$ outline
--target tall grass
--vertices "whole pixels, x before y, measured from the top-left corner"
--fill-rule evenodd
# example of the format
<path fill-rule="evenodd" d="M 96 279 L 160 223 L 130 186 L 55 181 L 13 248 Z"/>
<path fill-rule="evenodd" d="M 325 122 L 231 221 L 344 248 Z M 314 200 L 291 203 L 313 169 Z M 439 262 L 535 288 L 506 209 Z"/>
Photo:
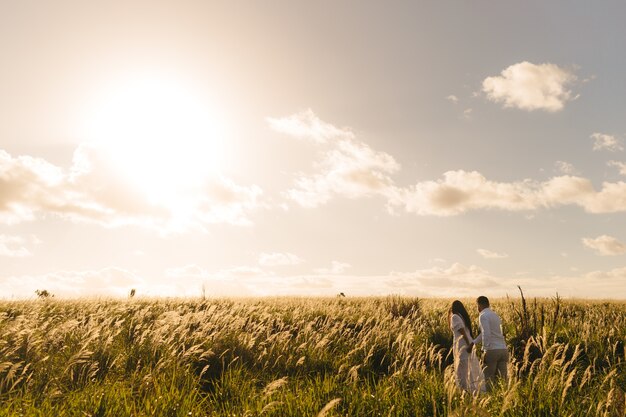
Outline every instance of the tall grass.
<path fill-rule="evenodd" d="M 98 300 L 66 301 L 53 299 L 18 302 L 0 302 L 0 416 L 465 416 L 623 416 L 626 386 L 626 303 L 564 301 L 560 299 L 501 300 L 491 303 L 502 316 L 512 355 L 509 385 L 500 384 L 492 394 L 474 397 L 457 391 L 452 378 L 451 335 L 446 323 L 448 301 L 391 297 L 314 299 L 304 298 L 192 300 Z"/>

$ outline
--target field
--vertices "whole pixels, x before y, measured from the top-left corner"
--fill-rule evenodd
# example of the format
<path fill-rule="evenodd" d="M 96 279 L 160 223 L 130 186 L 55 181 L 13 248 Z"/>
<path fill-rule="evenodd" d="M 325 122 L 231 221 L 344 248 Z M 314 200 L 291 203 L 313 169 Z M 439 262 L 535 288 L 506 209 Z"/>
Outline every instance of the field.
<path fill-rule="evenodd" d="M 457 391 L 451 378 L 451 334 L 446 324 L 448 301 L 394 297 L 381 298 L 297 298 L 193 300 L 41 300 L 0 302 L 0 416 L 447 416 L 624 416 L 626 383 L 626 302 L 501 299 L 491 303 L 502 316 L 511 353 L 509 385 L 500 384 L 492 393 L 475 397 Z M 475 321 L 477 316 L 472 300 L 463 300 Z"/>

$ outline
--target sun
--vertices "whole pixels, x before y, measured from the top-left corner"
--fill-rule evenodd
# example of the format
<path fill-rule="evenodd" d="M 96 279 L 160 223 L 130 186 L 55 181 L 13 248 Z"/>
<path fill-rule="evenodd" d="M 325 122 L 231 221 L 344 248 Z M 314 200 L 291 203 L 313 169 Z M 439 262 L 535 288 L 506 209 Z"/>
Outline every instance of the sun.
<path fill-rule="evenodd" d="M 188 193 L 199 186 L 205 178 L 220 172 L 224 149 L 224 126 L 216 111 L 191 88 L 178 80 L 170 77 L 144 75 L 115 83 L 98 96 L 85 119 L 83 131 L 89 142 L 101 152 L 113 163 L 115 169 L 153 203 L 184 211 L 189 199 Z"/>

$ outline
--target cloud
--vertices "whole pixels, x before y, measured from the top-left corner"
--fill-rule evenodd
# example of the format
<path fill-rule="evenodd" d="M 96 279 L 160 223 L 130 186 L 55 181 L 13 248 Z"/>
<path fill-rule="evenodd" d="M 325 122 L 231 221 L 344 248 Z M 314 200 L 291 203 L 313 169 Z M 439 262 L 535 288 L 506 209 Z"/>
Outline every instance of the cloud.
<path fill-rule="evenodd" d="M 245 186 L 238 185 L 228 178 L 219 177 L 206 182 L 204 188 L 198 193 L 194 213 L 188 218 L 193 222 L 196 218 L 200 224 L 208 224 L 223 223 L 235 225 L 251 225 L 252 221 L 249 218 L 249 214 L 263 205 L 260 200 L 263 193 L 262 189 L 257 185 Z"/>
<path fill-rule="evenodd" d="M 285 296 L 301 295 L 332 296 L 342 292 L 354 296 L 401 294 L 425 296 L 443 296 L 450 297 L 473 296 L 477 290 L 499 291 L 503 294 L 499 279 L 491 275 L 486 271 L 476 266 L 467 266 L 457 263 L 447 267 L 436 267 L 405 273 L 392 272 L 388 274 L 373 276 L 339 275 L 347 268 L 346 264 L 337 262 L 332 264 L 339 267 L 335 274 L 323 273 L 319 271 L 311 275 L 280 275 L 255 267 L 240 267 L 210 272 L 194 265 L 170 269 L 167 274 L 171 280 L 182 281 L 188 286 L 192 283 L 194 288 L 198 288 L 201 282 L 205 287 L 207 295 L 264 296 L 280 295 Z"/>
<path fill-rule="evenodd" d="M 554 64 L 547 63 L 543 64 L 535 64 L 525 61 L 510 66 L 503 70 L 499 76 L 487 77 L 482 84 L 482 91 L 486 93 L 489 100 L 498 103 L 503 103 L 505 107 L 513 107 L 528 111 L 541 110 L 555 112 L 563 109 L 565 103 L 576 98 L 567 87 L 578 79 L 573 73 Z"/>
<path fill-rule="evenodd" d="M 608 270 L 598 270 L 580 275 L 568 276 L 557 276 L 551 277 L 543 282 L 534 280 L 534 284 L 530 282 L 526 283 L 520 283 L 530 288 L 533 286 L 547 288 L 553 287 L 553 293 L 557 292 L 562 295 L 565 294 L 572 297 L 583 298 L 618 299 L 622 299 L 626 298 L 626 288 L 623 283 L 626 281 L 626 267 L 621 267 Z"/>
<path fill-rule="evenodd" d="M 207 177 L 195 187 L 179 191 L 186 194 L 174 196 L 167 202 L 153 202 L 143 190 L 135 185 L 116 167 L 114 159 L 108 158 L 105 152 L 91 145 L 81 145 L 75 151 L 72 166 L 65 170 L 50 163 L 43 159 L 26 156 L 13 157 L 0 149 L 0 223 L 13 224 L 53 215 L 72 221 L 97 223 L 107 227 L 134 225 L 164 231 L 172 231 L 190 229 L 203 229 L 207 224 L 224 223 L 239 225 L 251 224 L 248 214 L 261 206 L 260 197 L 263 191 L 257 186 L 240 186 L 227 178 L 219 176 Z M 163 169 L 167 169 L 166 160 Z"/>
<path fill-rule="evenodd" d="M 305 261 L 297 256 L 293 254 L 289 253 L 260 253 L 258 261 L 259 265 L 266 266 L 279 266 L 296 265 Z"/>
<path fill-rule="evenodd" d="M 606 235 L 602 235 L 595 238 L 583 238 L 582 241 L 585 246 L 594 250 L 598 254 L 604 256 L 613 256 L 622 254 L 626 253 L 626 245 L 614 237 Z"/>
<path fill-rule="evenodd" d="M 22 156 L 14 158 L 5 151 L 0 150 L 0 222 L 7 224 L 13 224 L 25 220 L 33 220 L 37 211 L 51 209 L 61 211 L 66 205 L 65 177 L 61 169 L 41 159 L 28 156 Z"/>
<path fill-rule="evenodd" d="M 266 118 L 271 128 L 277 131 L 297 138 L 310 140 L 317 143 L 322 144 L 334 139 L 350 139 L 354 137 L 353 133 L 346 129 L 341 129 L 334 126 L 319 119 L 311 109 L 286 117 L 280 118 Z"/>
<path fill-rule="evenodd" d="M 457 96 L 453 95 L 450 95 L 445 98 L 455 104 L 457 104 L 459 102 L 459 98 Z"/>
<path fill-rule="evenodd" d="M 460 170 L 445 172 L 443 178 L 437 181 L 423 181 L 407 188 L 395 187 L 389 190 L 389 210 L 394 213 L 396 207 L 402 207 L 406 212 L 422 215 L 453 216 L 472 210 L 498 209 L 509 211 L 525 211 L 569 205 L 576 205 L 591 213 L 609 213 L 626 211 L 626 182 L 604 182 L 600 190 L 596 192 L 590 180 L 580 177 L 567 175 L 555 177 L 543 182 L 528 180 L 513 182 L 498 182 L 489 180 L 477 171 L 468 172 Z"/>
<path fill-rule="evenodd" d="M 364 296 L 398 294 L 425 297 L 443 297 L 450 298 L 475 297 L 482 294 L 492 297 L 498 297 L 517 294 L 517 285 L 521 285 L 527 296 L 554 296 L 557 292 L 563 296 L 581 296 L 597 298 L 626 298 L 626 290 L 622 284 L 626 274 L 626 268 L 604 271 L 598 271 L 576 276 L 548 276 L 541 279 L 512 276 L 498 276 L 478 266 L 453 263 L 448 266 L 438 266 L 407 272 L 391 272 L 379 275 L 330 275 L 317 272 L 311 275 L 278 275 L 273 272 L 256 267 L 238 267 L 212 272 L 194 265 L 169 270 L 169 281 L 181 281 L 184 287 L 197 289 L 204 283 L 207 296 L 333 296 L 342 292 L 349 296 Z"/>
<path fill-rule="evenodd" d="M 556 161 L 555 164 L 555 170 L 560 173 L 569 175 L 575 173 L 575 169 L 573 165 L 570 163 L 563 161 Z"/>
<path fill-rule="evenodd" d="M 589 213 L 609 213 L 626 211 L 626 182 L 604 182 L 598 191 L 588 178 L 568 174 L 574 167 L 567 162 L 557 161 L 556 165 L 564 174 L 542 182 L 529 179 L 511 182 L 499 182 L 488 179 L 480 172 L 459 170 L 445 172 L 442 179 L 422 181 L 410 186 L 398 186 L 391 176 L 400 170 L 400 164 L 389 154 L 375 150 L 355 137 L 350 131 L 336 128 L 318 119 L 311 110 L 282 119 L 270 119 L 274 127 L 287 133 L 294 131 L 302 137 L 311 137 L 323 150 L 320 158 L 315 164 L 316 171 L 311 174 L 297 174 L 294 186 L 283 194 L 303 207 L 314 208 L 325 204 L 335 197 L 359 198 L 379 195 L 386 199 L 389 212 L 397 214 L 398 210 L 419 215 L 452 216 L 474 210 L 532 211 L 568 205 L 579 206 Z M 282 129 L 283 125 L 289 126 L 296 125 L 298 129 Z"/>
<path fill-rule="evenodd" d="M 460 263 L 454 263 L 448 267 L 434 267 L 407 273 L 392 273 L 387 280 L 387 285 L 397 289 L 397 292 L 410 294 L 415 293 L 431 296 L 456 297 L 472 296 L 478 291 L 483 291 L 487 289 L 491 291 L 499 291 L 502 287 L 502 281 L 485 270 L 475 265 L 466 266 Z"/>
<path fill-rule="evenodd" d="M 351 268 L 351 264 L 343 262 L 336 261 L 332 261 L 330 268 L 323 268 L 317 269 L 313 272 L 324 275 L 339 275 L 344 273 L 347 269 Z"/>
<path fill-rule="evenodd" d="M 398 171 L 400 166 L 392 156 L 386 153 L 377 151 L 362 142 L 357 140 L 351 132 L 337 128 L 321 121 L 310 111 L 280 119 L 268 119 L 273 127 L 282 132 L 298 137 L 309 137 L 319 144 L 326 144 L 321 160 L 315 164 L 316 172 L 312 174 L 299 174 L 295 181 L 295 187 L 286 192 L 287 197 L 302 206 L 311 208 L 326 204 L 333 196 L 344 196 L 350 198 L 355 198 L 383 194 L 392 183 L 390 175 Z"/>
<path fill-rule="evenodd" d="M 624 149 L 622 144 L 620 140 L 615 136 L 601 133 L 594 133 L 590 136 L 594 141 L 593 150 L 596 151 L 605 150 L 613 152 L 620 151 Z"/>
<path fill-rule="evenodd" d="M 621 162 L 617 161 L 610 161 L 606 164 L 609 166 L 614 166 L 618 168 L 620 175 L 626 175 L 626 163 Z"/>
<path fill-rule="evenodd" d="M 472 116 L 473 109 L 472 108 L 468 108 L 463 111 L 463 118 L 466 120 L 470 120 Z"/>
<path fill-rule="evenodd" d="M 374 150 L 364 143 L 344 140 L 337 143 L 335 147 L 326 153 L 322 161 L 318 166 L 319 172 L 312 175 L 300 175 L 296 180 L 296 187 L 291 189 L 287 193 L 288 197 L 305 207 L 315 207 L 325 204 L 335 195 L 356 198 L 374 195 L 383 193 L 392 183 L 389 174 L 396 172 L 399 168 L 399 164 L 388 154 Z"/>
<path fill-rule="evenodd" d="M 333 296 L 341 292 L 349 296 L 364 296 L 398 294 L 424 297 L 473 298 L 481 294 L 493 297 L 517 294 L 517 285 L 521 285 L 527 296 L 553 296 L 557 293 L 567 297 L 606 298 L 625 298 L 626 292 L 623 283 L 626 278 L 626 268 L 593 271 L 582 275 L 533 277 L 495 275 L 479 266 L 453 263 L 448 266 L 438 266 L 406 272 L 393 272 L 377 275 L 332 275 L 315 273 L 310 275 L 282 275 L 254 266 L 242 266 L 215 271 L 211 271 L 196 265 L 189 265 L 167 269 L 162 276 L 152 276 L 147 280 L 128 270 L 112 267 L 97 270 L 77 271 L 60 271 L 47 274 L 0 277 L 0 293 L 5 298 L 34 298 L 36 289 L 45 289 L 58 297 L 104 296 L 125 297 L 133 287 L 138 296 L 197 297 L 203 294 L 208 297 L 289 296 Z"/>
<path fill-rule="evenodd" d="M 447 216 L 459 214 L 469 210 L 491 208 L 497 208 L 511 210 L 528 210 L 536 208 L 537 204 L 536 191 L 537 186 L 527 181 L 514 183 L 499 183 L 487 180 L 483 175 L 477 172 L 455 171 L 447 171 L 442 180 L 434 181 L 424 181 L 406 188 L 394 188 L 390 194 L 390 207 L 401 206 L 408 212 L 423 215 L 430 215 Z"/>
<path fill-rule="evenodd" d="M 605 271 L 601 270 L 593 271 L 586 274 L 583 276 L 587 279 L 603 282 L 610 281 L 614 281 L 623 283 L 626 279 L 626 267 L 621 267 Z M 621 286 L 621 298 L 625 292 L 624 288 L 625 287 Z M 619 293 L 614 295 L 619 296 Z"/>
<path fill-rule="evenodd" d="M 613 213 L 626 211 L 626 183 L 621 181 L 613 183 L 609 182 L 604 182 L 601 190 L 590 194 L 585 198 L 581 195 L 581 201 L 577 204 L 584 207 L 587 212 L 594 213 Z"/>
<path fill-rule="evenodd" d="M 495 252 L 485 249 L 479 248 L 478 250 L 477 248 L 477 253 L 481 255 L 483 258 L 488 259 L 499 259 L 508 258 L 509 256 L 508 254 Z"/>
<path fill-rule="evenodd" d="M 267 295 L 273 294 L 265 291 L 273 280 L 275 276 L 273 272 L 268 272 L 258 267 L 241 266 L 214 271 L 207 270 L 195 264 L 182 267 L 166 269 L 165 273 L 166 281 L 153 286 L 152 292 L 156 293 L 183 294 L 187 296 L 197 296 L 202 294 L 209 297 L 235 296 L 240 297 Z"/>
<path fill-rule="evenodd" d="M 107 296 L 126 296 L 131 288 L 144 288 L 147 282 L 131 271 L 114 267 L 108 267 L 98 270 L 72 271 L 59 271 L 47 274 L 4 277 L 0 277 L 0 292 L 6 297 L 29 298 L 35 296 L 35 290 L 46 290 L 58 297 Z"/>
<path fill-rule="evenodd" d="M 42 243 L 36 236 L 25 237 L 19 236 L 13 236 L 1 234 L 0 237 L 0 256 L 18 258 L 33 256 L 31 250 L 26 247 Z"/>

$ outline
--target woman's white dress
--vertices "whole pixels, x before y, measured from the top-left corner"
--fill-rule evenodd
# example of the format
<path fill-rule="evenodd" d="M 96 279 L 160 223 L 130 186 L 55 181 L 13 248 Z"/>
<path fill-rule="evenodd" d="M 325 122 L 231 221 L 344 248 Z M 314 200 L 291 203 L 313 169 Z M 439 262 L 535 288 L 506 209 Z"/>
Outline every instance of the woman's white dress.
<path fill-rule="evenodd" d="M 483 392 L 485 389 L 484 379 L 479 360 L 474 350 L 471 353 L 467 352 L 467 344 L 462 333 L 462 329 L 465 329 L 469 337 L 470 333 L 461 317 L 456 314 L 452 314 L 450 321 L 450 327 L 454 334 L 453 347 L 454 363 L 455 379 L 457 387 L 472 393 Z"/>

